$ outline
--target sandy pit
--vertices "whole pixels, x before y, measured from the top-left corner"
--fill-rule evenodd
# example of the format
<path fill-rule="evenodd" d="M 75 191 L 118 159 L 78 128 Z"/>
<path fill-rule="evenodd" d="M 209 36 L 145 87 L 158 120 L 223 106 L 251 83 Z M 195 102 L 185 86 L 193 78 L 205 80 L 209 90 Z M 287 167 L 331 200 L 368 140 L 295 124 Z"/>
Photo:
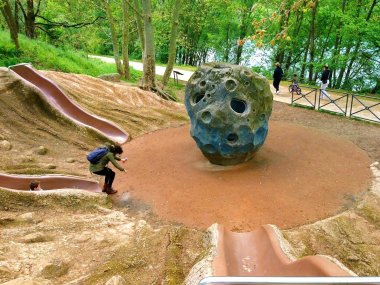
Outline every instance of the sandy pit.
<path fill-rule="evenodd" d="M 366 153 L 349 141 L 313 128 L 309 128 L 289 123 L 271 122 L 268 137 L 263 147 L 252 160 L 242 165 L 225 167 L 210 164 L 197 147 L 189 133 L 189 125 L 157 131 L 144 135 L 124 145 L 124 154 L 130 159 L 126 164 L 127 174 L 117 173 L 115 187 L 120 192 L 113 197 L 117 200 L 128 196 L 131 202 L 145 203 L 156 214 L 163 219 L 184 224 L 193 227 L 204 229 L 216 222 L 224 225 L 229 229 L 236 231 L 249 231 L 260 225 L 271 223 L 285 229 L 319 220 L 335 214 L 349 207 L 355 200 L 355 195 L 367 190 L 369 185 L 371 176 L 369 168 L 371 161 Z"/>

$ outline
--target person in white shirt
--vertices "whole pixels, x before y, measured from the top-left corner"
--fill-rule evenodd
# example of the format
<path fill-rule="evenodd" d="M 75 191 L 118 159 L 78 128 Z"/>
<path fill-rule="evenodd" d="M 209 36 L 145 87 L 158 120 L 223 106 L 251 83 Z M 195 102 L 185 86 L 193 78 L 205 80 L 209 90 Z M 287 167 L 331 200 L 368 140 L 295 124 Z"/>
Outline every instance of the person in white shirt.
<path fill-rule="evenodd" d="M 331 96 L 330 96 L 326 90 L 326 89 L 329 84 L 330 72 L 329 68 L 327 64 L 325 64 L 324 69 L 321 78 L 322 85 L 321 83 L 321 89 L 320 98 L 323 99 L 327 99 L 332 100 Z"/>

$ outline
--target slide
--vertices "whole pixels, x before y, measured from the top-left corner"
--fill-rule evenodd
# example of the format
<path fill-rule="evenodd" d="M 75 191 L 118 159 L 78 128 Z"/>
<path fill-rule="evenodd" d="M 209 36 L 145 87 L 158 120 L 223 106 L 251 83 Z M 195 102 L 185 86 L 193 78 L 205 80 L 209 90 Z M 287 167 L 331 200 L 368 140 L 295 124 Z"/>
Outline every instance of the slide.
<path fill-rule="evenodd" d="M 244 233 L 233 232 L 225 230 L 223 226 L 218 225 L 218 234 L 217 253 L 213 261 L 213 276 L 302 276 L 307 277 L 318 276 L 322 277 L 333 276 L 354 276 L 353 273 L 333 259 L 323 256 L 310 256 L 304 257 L 298 260 L 291 260 L 285 253 L 281 246 L 281 242 L 276 232 L 275 228 L 269 225 L 262 226 L 252 232 Z"/>
<path fill-rule="evenodd" d="M 37 180 L 41 182 L 41 189 L 46 190 L 63 189 L 65 188 L 87 190 L 93 192 L 101 192 L 101 188 L 98 183 L 99 182 L 84 179 L 77 177 L 73 176 L 53 175 L 43 175 L 39 176 L 33 175 L 15 175 L 0 173 L 0 180 L 1 182 L 0 187 L 9 189 L 18 190 L 29 190 L 29 185 L 32 180 Z"/>
<path fill-rule="evenodd" d="M 100 117 L 89 113 L 83 109 L 67 96 L 64 93 L 54 82 L 40 74 L 28 64 L 19 64 L 8 67 L 13 71 L 23 78 L 25 80 L 37 87 L 44 95 L 49 103 L 70 119 L 80 124 L 93 129 L 99 132 L 113 141 L 121 144 L 127 141 L 128 137 L 127 133 L 113 123 Z"/>

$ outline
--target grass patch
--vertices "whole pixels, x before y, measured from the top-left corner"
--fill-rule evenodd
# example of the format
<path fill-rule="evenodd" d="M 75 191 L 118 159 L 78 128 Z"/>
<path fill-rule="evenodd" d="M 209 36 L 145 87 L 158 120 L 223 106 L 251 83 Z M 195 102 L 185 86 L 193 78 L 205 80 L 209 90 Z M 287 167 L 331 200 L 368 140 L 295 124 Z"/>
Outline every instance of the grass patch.
<path fill-rule="evenodd" d="M 302 108 L 310 110 L 314 110 L 314 107 L 300 104 L 296 103 L 292 103 L 294 104 L 291 104 L 291 106 Z"/>
<path fill-rule="evenodd" d="M 372 207 L 371 206 L 371 205 L 366 204 L 365 206 L 358 210 L 358 213 L 366 218 L 366 220 L 370 221 L 371 223 L 376 225 L 379 229 L 380 227 L 380 214 L 376 208 Z"/>
<path fill-rule="evenodd" d="M 319 109 L 318 112 L 322 113 L 326 113 L 337 116 L 345 117 L 345 114 L 332 111 L 324 109 Z"/>
<path fill-rule="evenodd" d="M 0 66 L 6 67 L 12 65 L 20 63 L 32 63 L 35 68 L 46 70 L 53 70 L 70 73 L 85 74 L 93 76 L 110 73 L 117 73 L 115 64 L 111 64 L 105 63 L 97 59 L 88 58 L 85 53 L 68 49 L 57 48 L 42 41 L 30 39 L 20 34 L 19 36 L 20 46 L 20 50 L 16 50 L 15 45 L 11 42 L 8 31 L 0 31 Z M 136 82 L 141 76 L 141 72 L 131 69 L 131 81 Z"/>
<path fill-rule="evenodd" d="M 368 124 L 372 125 L 376 125 L 378 126 L 380 122 L 380 121 L 366 119 L 366 118 L 359 117 L 355 116 L 350 116 L 352 117 L 348 117 L 352 120 L 356 120 L 355 121 Z"/>

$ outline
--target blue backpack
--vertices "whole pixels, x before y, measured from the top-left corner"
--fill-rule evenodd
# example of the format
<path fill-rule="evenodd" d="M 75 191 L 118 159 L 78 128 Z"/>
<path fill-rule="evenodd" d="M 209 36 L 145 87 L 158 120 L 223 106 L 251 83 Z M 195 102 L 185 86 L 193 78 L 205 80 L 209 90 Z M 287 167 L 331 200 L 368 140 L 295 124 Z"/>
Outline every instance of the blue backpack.
<path fill-rule="evenodd" d="M 98 163 L 101 158 L 109 152 L 108 148 L 106 147 L 99 147 L 89 153 L 87 156 L 87 160 L 91 163 L 94 164 Z"/>

